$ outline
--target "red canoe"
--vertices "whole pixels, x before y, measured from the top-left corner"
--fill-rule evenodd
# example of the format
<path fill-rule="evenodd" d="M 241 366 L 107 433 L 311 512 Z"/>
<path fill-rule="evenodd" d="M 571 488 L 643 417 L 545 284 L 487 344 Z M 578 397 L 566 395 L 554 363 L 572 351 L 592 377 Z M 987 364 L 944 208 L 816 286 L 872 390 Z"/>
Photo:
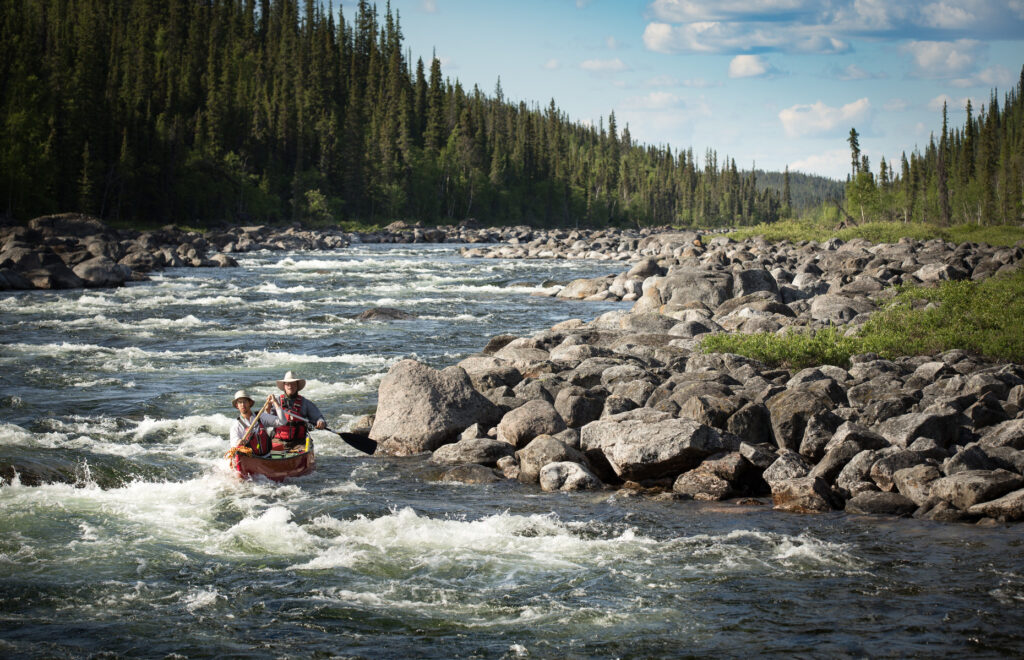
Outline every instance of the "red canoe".
<path fill-rule="evenodd" d="M 272 451 L 267 456 L 257 457 L 249 453 L 235 452 L 231 458 L 231 464 L 242 477 L 251 477 L 255 475 L 263 475 L 272 480 L 280 482 L 288 478 L 302 476 L 315 470 L 315 457 L 313 443 L 309 442 L 304 450 L 298 451 Z"/>

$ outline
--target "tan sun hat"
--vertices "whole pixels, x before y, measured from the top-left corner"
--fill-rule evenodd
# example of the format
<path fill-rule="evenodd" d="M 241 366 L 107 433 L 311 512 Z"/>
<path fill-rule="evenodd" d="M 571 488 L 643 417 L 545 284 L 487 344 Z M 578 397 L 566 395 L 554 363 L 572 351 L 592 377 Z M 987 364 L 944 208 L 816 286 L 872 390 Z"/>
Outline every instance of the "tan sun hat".
<path fill-rule="evenodd" d="M 236 407 L 237 403 L 239 399 L 249 399 L 250 405 L 254 405 L 255 401 L 247 393 L 244 389 L 236 392 L 232 401 L 232 407 Z"/>
<path fill-rule="evenodd" d="M 302 390 L 306 386 L 306 381 L 303 379 L 296 378 L 292 371 L 287 371 L 283 379 L 277 381 L 276 384 L 279 389 L 284 390 L 284 384 L 289 383 L 298 383 L 298 390 Z"/>

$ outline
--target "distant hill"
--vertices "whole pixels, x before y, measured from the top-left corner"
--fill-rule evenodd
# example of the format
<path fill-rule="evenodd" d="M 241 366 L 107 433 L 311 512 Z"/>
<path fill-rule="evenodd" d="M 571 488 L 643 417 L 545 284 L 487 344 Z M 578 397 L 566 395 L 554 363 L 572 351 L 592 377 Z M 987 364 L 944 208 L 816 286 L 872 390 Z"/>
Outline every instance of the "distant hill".
<path fill-rule="evenodd" d="M 797 172 L 789 172 L 792 209 L 796 213 L 818 206 L 822 203 L 834 199 L 843 199 L 845 192 L 845 182 L 816 175 L 810 175 Z M 784 172 L 770 172 L 762 170 L 755 170 L 757 181 L 758 190 L 773 189 L 782 191 Z"/>

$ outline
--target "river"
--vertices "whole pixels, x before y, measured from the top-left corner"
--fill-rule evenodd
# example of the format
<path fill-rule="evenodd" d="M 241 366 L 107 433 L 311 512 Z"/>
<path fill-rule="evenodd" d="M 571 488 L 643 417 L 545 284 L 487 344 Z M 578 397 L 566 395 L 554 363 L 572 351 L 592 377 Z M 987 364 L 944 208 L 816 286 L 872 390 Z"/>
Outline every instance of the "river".
<path fill-rule="evenodd" d="M 356 245 L 328 253 L 246 253 L 232 269 L 172 269 L 122 289 L 0 293 L 0 466 L 21 465 L 24 473 L 62 475 L 63 481 L 14 480 L 0 485 L 0 655 L 7 657 L 102 657 L 631 658 L 698 656 L 919 656 L 1020 657 L 1024 652 L 1024 541 L 1020 526 L 981 527 L 845 515 L 792 515 L 763 506 L 657 501 L 606 491 L 554 495 L 513 482 L 475 486 L 446 483 L 423 458 L 380 458 L 361 455 L 329 432 L 316 432 L 318 471 L 287 483 L 237 480 L 224 461 L 233 392 L 244 387 L 260 402 L 288 369 L 309 381 L 305 393 L 338 429 L 373 409 L 380 380 L 394 362 L 410 356 L 440 369 L 478 351 L 497 333 L 528 334 L 569 318 L 589 319 L 624 304 L 568 302 L 530 295 L 546 283 L 619 272 L 625 266 L 609 262 L 465 260 L 452 245 L 400 246 Z M 398 321 L 357 321 L 355 314 L 379 306 L 400 308 L 418 318 Z"/>

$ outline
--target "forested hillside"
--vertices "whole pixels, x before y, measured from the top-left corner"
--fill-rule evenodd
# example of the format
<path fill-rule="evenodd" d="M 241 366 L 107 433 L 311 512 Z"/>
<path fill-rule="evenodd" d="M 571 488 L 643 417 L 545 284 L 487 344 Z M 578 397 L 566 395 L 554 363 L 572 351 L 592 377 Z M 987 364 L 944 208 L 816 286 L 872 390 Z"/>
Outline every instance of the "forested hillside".
<path fill-rule="evenodd" d="M 0 0 L 0 127 L 0 193 L 5 214 L 21 219 L 53 211 L 80 210 L 111 219 L 193 223 L 344 219 L 375 222 L 405 217 L 435 224 L 474 217 L 485 223 L 582 224 L 746 224 L 775 221 L 784 205 L 781 189 L 759 186 L 756 173 L 739 173 L 732 158 L 637 144 L 611 114 L 596 127 L 573 122 L 552 102 L 545 107 L 509 102 L 498 83 L 493 91 L 468 90 L 443 75 L 439 60 L 410 62 L 404 49 L 399 17 L 360 0 L 351 19 L 314 0 L 141 0 Z"/>
<path fill-rule="evenodd" d="M 854 218 L 931 222 L 945 225 L 968 223 L 981 225 L 1019 223 L 1024 220 L 1024 67 L 1019 83 L 1005 95 L 1001 107 L 997 91 L 993 90 L 987 107 L 982 105 L 976 114 L 969 99 L 966 105 L 966 119 L 963 127 L 951 129 L 948 124 L 947 107 L 943 107 L 941 132 L 937 138 L 933 135 L 924 151 L 916 150 L 908 156 L 903 152 L 899 164 L 880 158 L 877 176 L 872 173 L 868 156 L 861 154 L 857 130 L 851 129 L 848 141 L 851 151 L 851 173 L 847 185 L 848 210 Z"/>

